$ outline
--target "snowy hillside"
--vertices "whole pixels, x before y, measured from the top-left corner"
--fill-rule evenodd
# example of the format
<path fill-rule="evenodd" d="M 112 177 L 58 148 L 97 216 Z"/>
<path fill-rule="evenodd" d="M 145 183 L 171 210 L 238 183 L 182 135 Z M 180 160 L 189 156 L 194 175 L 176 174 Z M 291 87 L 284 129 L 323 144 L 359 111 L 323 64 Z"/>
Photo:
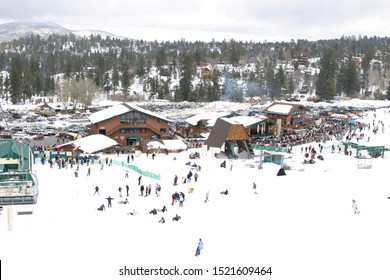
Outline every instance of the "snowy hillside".
<path fill-rule="evenodd" d="M 155 159 L 145 154 L 136 155 L 130 163 L 140 169 L 161 175 L 160 181 L 142 175 L 141 185 L 152 186 L 151 196 L 140 196 L 139 174 L 131 170 L 127 179 L 122 164 L 127 162 L 127 155 L 102 155 L 103 160 L 107 156 L 114 161 L 113 166 L 104 165 L 104 170 L 99 163 L 90 164 L 91 176 L 87 176 L 87 165 L 81 165 L 78 178 L 74 176 L 75 168 L 50 168 L 48 164 L 35 164 L 34 169 L 39 178 L 40 194 L 32 215 L 17 215 L 18 206 L 12 207 L 12 231 L 9 227 L 7 208 L 0 212 L 0 257 L 2 261 L 2 275 L 6 279 L 119 279 L 130 277 L 134 279 L 212 279 L 220 273 L 231 279 L 299 279 L 303 280 L 354 279 L 389 279 L 388 262 L 386 256 L 390 249 L 390 226 L 387 221 L 390 214 L 390 188 L 386 182 L 390 157 L 388 152 L 381 158 L 366 160 L 371 169 L 358 169 L 358 159 L 326 149 L 322 153 L 324 160 L 316 160 L 315 164 L 303 165 L 300 147 L 295 147 L 289 164 L 296 163 L 292 170 L 286 170 L 286 176 L 276 176 L 280 166 L 266 162 L 260 171 L 255 160 L 242 160 L 228 161 L 225 169 L 220 167 L 222 160 L 200 149 L 201 159 L 189 160 L 188 156 L 192 149 L 179 154 L 157 154 Z M 390 123 L 388 109 L 383 108 L 365 115 L 365 122 L 379 124 L 383 121 L 383 130 L 376 134 L 366 128 L 361 143 L 389 144 L 390 140 Z M 133 273 L 138 268 L 166 271 L 176 267 L 182 273 L 186 268 L 199 276 L 158 276 L 122 275 L 126 271 Z M 185 200 L 182 207 L 171 201 L 173 192 L 184 192 Z M 270 268 L 272 275 L 239 275 L 237 271 L 259 271 Z M 183 183 L 190 170 L 199 174 L 199 180 Z M 199 237 L 205 243 L 199 257 L 194 256 Z M 149 214 L 153 208 L 160 209 L 165 205 L 169 211 Z M 190 161 L 201 166 L 200 172 L 185 163 Z M 162 186 L 161 195 L 156 197 L 155 188 L 157 182 Z M 114 197 L 112 208 L 107 207 L 107 196 Z M 354 214 L 352 199 L 356 201 L 360 214 Z M 333 140 L 322 144 L 326 146 L 342 144 Z M 105 204 L 107 211 L 96 211 L 101 204 Z M 177 214 L 182 218 L 177 222 L 171 220 Z M 173 185 L 175 174 L 179 178 L 177 186 Z M 219 194 L 227 188 L 230 195 Z M 99 186 L 99 194 L 94 194 L 95 186 Z M 127 198 L 130 204 L 119 204 Z M 129 185 L 129 197 L 125 194 Z M 135 210 L 136 216 L 128 215 Z M 165 217 L 166 223 L 158 222 Z M 207 192 L 209 200 L 204 203 Z M 122 198 L 118 191 L 122 187 Z"/>

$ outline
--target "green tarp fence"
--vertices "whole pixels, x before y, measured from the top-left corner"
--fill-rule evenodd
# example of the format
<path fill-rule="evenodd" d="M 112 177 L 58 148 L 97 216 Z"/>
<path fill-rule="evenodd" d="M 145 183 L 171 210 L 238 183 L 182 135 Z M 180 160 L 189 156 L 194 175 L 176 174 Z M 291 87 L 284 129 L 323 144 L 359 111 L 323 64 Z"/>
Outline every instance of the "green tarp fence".
<path fill-rule="evenodd" d="M 264 150 L 278 152 L 286 152 L 284 153 L 288 152 L 288 149 L 286 148 L 279 148 L 271 146 L 265 146 L 256 145 L 252 146 L 252 149 L 257 150 Z"/>
<path fill-rule="evenodd" d="M 124 162 L 123 161 L 113 160 L 113 164 L 126 168 L 128 168 L 144 176 L 152 178 L 158 180 L 162 179 L 161 178 L 160 174 L 156 174 L 152 172 L 148 171 L 142 170 L 136 166 L 135 165 L 131 165 Z"/>

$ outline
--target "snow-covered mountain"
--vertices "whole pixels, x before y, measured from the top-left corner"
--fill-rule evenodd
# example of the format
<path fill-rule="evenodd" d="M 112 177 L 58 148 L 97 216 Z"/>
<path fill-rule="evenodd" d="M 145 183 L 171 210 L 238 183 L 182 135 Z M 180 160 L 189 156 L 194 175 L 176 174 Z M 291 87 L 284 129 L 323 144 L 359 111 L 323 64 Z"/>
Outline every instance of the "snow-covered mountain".
<path fill-rule="evenodd" d="M 108 36 L 113 37 L 120 38 L 120 37 L 104 31 L 94 30 L 70 30 L 63 27 L 57 24 L 48 22 L 12 22 L 8 23 L 0 24 L 0 42 L 7 41 L 11 41 L 17 39 L 21 37 L 25 37 L 29 36 L 33 34 L 38 34 L 43 37 L 46 37 L 52 34 L 67 35 L 71 33 L 81 37 L 92 35 L 99 35 L 104 38 Z"/>

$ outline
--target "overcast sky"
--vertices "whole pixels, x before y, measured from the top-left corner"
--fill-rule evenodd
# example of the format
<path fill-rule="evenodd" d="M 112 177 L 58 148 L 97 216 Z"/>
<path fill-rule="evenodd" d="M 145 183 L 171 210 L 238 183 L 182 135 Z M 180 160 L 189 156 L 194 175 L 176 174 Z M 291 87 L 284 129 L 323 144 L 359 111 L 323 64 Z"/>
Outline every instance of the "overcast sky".
<path fill-rule="evenodd" d="M 356 0 L 349 1 L 343 0 L 274 0 L 270 1 L 252 0 L 198 0 L 194 1 L 180 0 L 108 0 L 61 0 L 57 1 L 49 0 L 14 0 L 2 2 L 0 12 L 0 24 L 15 21 L 42 21 L 56 23 L 71 30 L 90 29 L 96 29 L 136 39 L 164 41 L 170 41 L 183 39 L 190 41 L 200 40 L 208 42 L 214 39 L 218 41 L 233 39 L 247 41 L 288 41 L 299 39 L 306 39 L 310 40 L 339 38 L 343 35 L 348 36 L 354 35 L 381 36 L 390 36 L 390 2 L 375 0 L 368 1 Z"/>

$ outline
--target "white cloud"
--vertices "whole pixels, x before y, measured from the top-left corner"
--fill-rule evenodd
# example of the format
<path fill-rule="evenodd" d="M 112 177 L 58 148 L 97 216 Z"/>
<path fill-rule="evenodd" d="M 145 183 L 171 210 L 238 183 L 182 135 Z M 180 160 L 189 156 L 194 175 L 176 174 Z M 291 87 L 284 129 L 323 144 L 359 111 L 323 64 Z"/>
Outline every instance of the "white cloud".
<path fill-rule="evenodd" d="M 99 29 L 119 35 L 123 35 L 138 39 L 157 40 L 176 40 L 180 39 L 209 41 L 213 38 L 217 40 L 228 39 L 246 40 L 289 41 L 293 39 L 317 39 L 338 38 L 343 35 L 387 36 L 386 31 L 390 25 L 390 20 L 387 15 L 390 4 L 384 1 L 375 0 L 370 2 L 358 0 L 353 2 L 341 0 L 315 1 L 298 0 L 294 1 L 276 0 L 267 2 L 246 0 L 237 1 L 205 0 L 193 1 L 167 0 L 131 1 L 119 0 L 105 1 L 101 0 L 89 1 L 59 1 L 39 0 L 35 1 L 18 0 L 2 4 L 0 14 L 0 23 L 11 21 L 49 21 L 57 23 L 71 29 Z"/>

